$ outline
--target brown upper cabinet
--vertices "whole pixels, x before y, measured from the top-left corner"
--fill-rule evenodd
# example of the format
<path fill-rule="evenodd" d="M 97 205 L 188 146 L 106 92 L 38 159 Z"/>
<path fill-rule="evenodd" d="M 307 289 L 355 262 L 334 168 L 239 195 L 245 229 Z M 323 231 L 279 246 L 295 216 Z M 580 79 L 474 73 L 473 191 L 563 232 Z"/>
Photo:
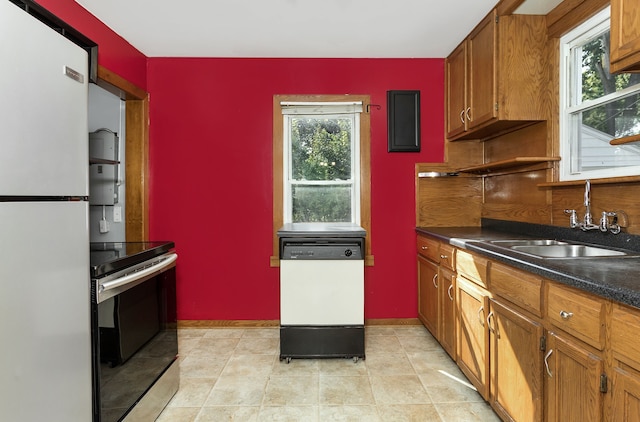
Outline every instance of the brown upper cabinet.
<path fill-rule="evenodd" d="M 545 77 L 545 64 L 546 22 L 544 16 L 517 15 L 499 16 L 494 8 L 445 61 L 446 83 L 446 127 L 448 140 L 477 139 L 488 139 L 537 121 L 545 120 L 543 92 L 548 88 Z"/>
<path fill-rule="evenodd" d="M 640 72 L 640 2 L 637 0 L 611 0 L 611 16 L 610 55 L 610 68 L 612 73 L 633 71 Z"/>

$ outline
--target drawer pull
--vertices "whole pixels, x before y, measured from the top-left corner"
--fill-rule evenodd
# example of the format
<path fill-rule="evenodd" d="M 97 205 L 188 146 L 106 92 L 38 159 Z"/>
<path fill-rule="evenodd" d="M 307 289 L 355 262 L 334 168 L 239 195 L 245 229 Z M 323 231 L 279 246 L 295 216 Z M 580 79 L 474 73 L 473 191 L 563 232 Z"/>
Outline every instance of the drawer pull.
<path fill-rule="evenodd" d="M 561 310 L 560 313 L 560 317 L 565 320 L 567 320 L 573 316 L 573 313 L 571 312 L 567 312 L 563 310 Z"/>
<path fill-rule="evenodd" d="M 429 248 L 426 246 L 421 246 L 422 251 L 423 250 L 427 250 Z"/>
<path fill-rule="evenodd" d="M 440 257 L 442 259 L 446 259 L 449 257 L 446 255 L 441 254 Z"/>
<path fill-rule="evenodd" d="M 453 286 L 453 284 L 451 284 L 448 289 L 447 292 L 448 296 L 452 302 L 454 299 L 451 293 Z"/>
<path fill-rule="evenodd" d="M 553 349 L 550 349 L 544 358 L 544 362 L 547 374 L 551 378 L 553 377 L 552 373 L 550 370 L 548 362 L 548 358 L 550 357 L 553 352 Z"/>
<path fill-rule="evenodd" d="M 436 273 L 433 278 L 432 281 L 435 288 L 437 289 L 438 287 L 437 281 L 436 281 L 438 277 L 438 274 Z"/>

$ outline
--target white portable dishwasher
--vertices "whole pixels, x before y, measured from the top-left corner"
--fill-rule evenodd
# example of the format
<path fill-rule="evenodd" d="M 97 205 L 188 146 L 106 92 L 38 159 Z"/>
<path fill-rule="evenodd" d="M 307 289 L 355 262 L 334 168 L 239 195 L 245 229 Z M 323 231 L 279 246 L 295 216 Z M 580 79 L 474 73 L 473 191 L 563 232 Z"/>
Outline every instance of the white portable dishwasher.
<path fill-rule="evenodd" d="M 289 362 L 293 358 L 353 358 L 354 362 L 365 358 L 364 343 L 364 250 L 366 231 L 358 225 L 343 223 L 289 223 L 278 231 L 280 242 L 280 359 Z"/>

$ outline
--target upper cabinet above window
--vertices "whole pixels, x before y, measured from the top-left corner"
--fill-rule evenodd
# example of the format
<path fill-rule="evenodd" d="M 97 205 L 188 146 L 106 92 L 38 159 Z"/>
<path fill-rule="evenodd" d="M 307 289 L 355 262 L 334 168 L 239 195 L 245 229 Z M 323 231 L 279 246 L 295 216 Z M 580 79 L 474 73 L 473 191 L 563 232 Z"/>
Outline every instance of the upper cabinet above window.
<path fill-rule="evenodd" d="M 611 0 L 611 35 L 610 44 L 611 72 L 616 73 L 624 71 L 629 72 L 640 72 L 640 2 L 637 0 Z"/>
<path fill-rule="evenodd" d="M 446 60 L 446 127 L 448 140 L 473 139 L 488 139 L 530 123 L 547 119 L 541 93 L 549 86 L 545 78 L 546 60 L 544 52 L 546 37 L 546 22 L 544 16 L 517 15 L 499 16 L 494 9 L 452 53 Z M 513 48 L 513 46 L 527 46 L 527 48 Z"/>

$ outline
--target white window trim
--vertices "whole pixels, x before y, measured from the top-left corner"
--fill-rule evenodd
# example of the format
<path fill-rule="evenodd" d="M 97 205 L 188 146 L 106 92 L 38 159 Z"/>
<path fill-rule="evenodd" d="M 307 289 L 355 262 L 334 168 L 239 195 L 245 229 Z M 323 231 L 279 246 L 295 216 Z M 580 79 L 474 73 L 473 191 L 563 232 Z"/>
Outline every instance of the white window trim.
<path fill-rule="evenodd" d="M 609 27 L 610 7 L 607 7 L 562 37 L 560 42 L 559 113 L 560 134 L 559 151 L 561 155 L 559 181 L 564 181 L 628 176 L 640 174 L 640 166 L 630 166 L 597 170 L 580 171 L 572 172 L 573 163 L 579 158 L 571 155 L 571 121 L 570 114 L 579 110 L 587 110 L 614 99 L 624 97 L 637 88 L 630 88 L 593 100 L 582 102 L 577 106 L 570 97 L 572 92 L 568 77 L 572 69 L 574 61 L 570 56 L 572 47 L 583 43 L 585 39 L 603 31 Z M 572 77 L 574 85 L 573 90 L 574 95 L 581 95 L 581 81 Z M 568 104 L 571 100 L 572 104 Z"/>
<path fill-rule="evenodd" d="M 283 216 L 284 224 L 292 222 L 292 195 L 291 186 L 297 183 L 292 181 L 291 151 L 290 147 L 291 143 L 289 126 L 291 118 L 307 115 L 321 115 L 331 118 L 347 118 L 352 119 L 351 160 L 351 175 L 349 180 L 343 181 L 310 181 L 303 184 L 308 185 L 341 185 L 348 184 L 352 185 L 351 206 L 351 222 L 360 225 L 361 221 L 361 212 L 360 205 L 361 201 L 360 176 L 360 114 L 363 110 L 361 101 L 355 102 L 281 102 L 283 118 Z M 335 224 L 330 221 L 325 224 Z"/>

